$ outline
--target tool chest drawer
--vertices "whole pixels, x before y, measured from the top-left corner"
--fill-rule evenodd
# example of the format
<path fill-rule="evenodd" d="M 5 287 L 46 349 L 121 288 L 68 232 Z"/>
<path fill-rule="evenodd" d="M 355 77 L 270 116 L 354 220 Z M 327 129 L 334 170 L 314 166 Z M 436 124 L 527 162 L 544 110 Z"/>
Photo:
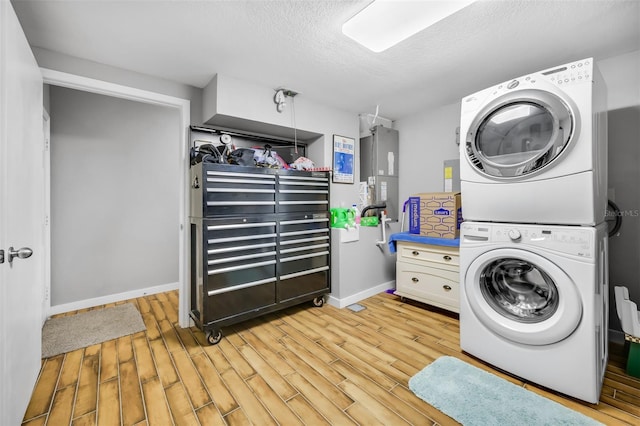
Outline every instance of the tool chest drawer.
<path fill-rule="evenodd" d="M 323 290 L 328 291 L 328 277 L 330 266 L 330 229 L 328 212 L 318 214 L 290 215 L 287 219 L 279 221 L 279 234 L 280 238 L 278 247 L 279 269 L 279 299 L 286 300 L 306 294 Z"/>
<path fill-rule="evenodd" d="M 272 169 L 257 169 L 214 163 L 199 163 L 191 168 L 191 216 L 198 217 L 209 217 L 256 214 L 272 214 L 276 212 L 276 175 Z"/>
<path fill-rule="evenodd" d="M 325 172 L 310 172 L 264 168 L 253 168 L 214 163 L 200 163 L 191 167 L 191 217 L 211 217 L 256 214 L 323 212 L 329 210 L 329 174 Z"/>
<path fill-rule="evenodd" d="M 310 172 L 288 171 L 281 171 L 278 175 L 278 185 L 277 189 L 278 199 L 277 213 L 312 212 L 320 212 L 327 211 L 329 207 L 329 178 L 327 172 Z"/>
<path fill-rule="evenodd" d="M 275 220 L 256 221 L 256 219 L 239 218 L 231 220 L 203 220 L 203 226 L 206 237 L 205 247 L 206 269 L 208 278 L 207 285 L 204 290 L 208 295 L 219 294 L 221 290 L 230 291 L 237 288 L 243 288 L 263 283 L 269 280 L 275 282 L 276 278 L 277 248 L 277 224 Z"/>

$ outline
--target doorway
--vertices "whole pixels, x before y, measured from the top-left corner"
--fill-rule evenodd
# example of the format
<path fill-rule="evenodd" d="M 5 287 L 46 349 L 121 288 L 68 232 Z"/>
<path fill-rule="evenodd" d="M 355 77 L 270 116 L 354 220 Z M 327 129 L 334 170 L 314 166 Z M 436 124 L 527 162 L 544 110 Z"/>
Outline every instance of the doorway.
<path fill-rule="evenodd" d="M 188 280 L 188 273 L 185 247 L 188 247 L 188 234 L 185 230 L 186 226 L 188 199 L 188 193 L 185 189 L 188 170 L 188 151 L 187 134 L 190 121 L 190 104 L 188 100 L 173 97 L 152 92 L 145 91 L 102 81 L 46 69 L 41 69 L 43 75 L 44 83 L 59 88 L 64 88 L 116 98 L 115 105 L 122 100 L 123 105 L 130 104 L 130 101 L 157 106 L 167 107 L 178 112 L 179 130 L 175 131 L 177 141 L 173 151 L 176 163 L 174 170 L 178 171 L 171 197 L 175 199 L 173 204 L 177 212 L 173 212 L 174 221 L 177 216 L 176 230 L 178 247 L 176 262 L 178 266 L 177 286 L 180 294 L 179 321 L 182 327 L 188 326 L 190 321 L 188 316 L 189 294 L 184 287 Z M 76 174 L 67 171 L 67 189 L 71 189 L 78 193 L 77 188 L 73 188 L 73 178 L 80 184 L 83 177 L 81 171 L 82 167 L 79 163 Z M 98 207 L 93 212 L 94 223 L 90 214 L 85 216 L 86 222 L 83 227 L 89 226 L 100 227 L 100 220 L 95 220 L 95 213 L 102 211 Z M 113 295 L 108 295 L 101 298 L 94 297 L 89 299 L 91 306 L 98 302 L 108 302 Z M 123 292 L 116 287 L 113 293 L 117 295 L 124 295 L 128 298 L 138 296 L 135 291 Z M 78 303 L 70 305 L 63 300 L 55 300 L 56 296 L 52 293 L 52 300 L 57 306 L 59 301 L 66 307 L 72 306 L 75 308 Z M 93 154 L 94 158 L 101 153 L 88 151 L 85 162 L 89 163 Z M 81 286 L 77 282 L 74 288 L 79 292 L 75 295 L 81 299 L 83 295 Z M 154 182 L 131 181 L 131 185 L 153 185 Z M 100 275 L 100 268 L 93 264 L 93 270 Z M 80 244 L 76 249 L 80 252 L 87 249 Z M 80 225 L 78 229 L 66 232 L 82 233 Z M 111 247 L 112 252 L 119 253 L 118 247 Z M 131 233 L 131 228 L 120 230 L 125 233 Z M 52 128 L 55 129 L 55 117 L 52 117 Z M 82 94 L 75 93 L 75 98 L 82 98 Z M 139 289 L 140 295 L 145 294 L 145 289 Z M 73 262 L 73 257 L 69 256 L 66 261 Z M 93 194 L 93 201 L 101 199 Z M 118 268 L 117 261 L 110 268 Z M 49 314 L 55 313 L 50 305 Z M 56 253 L 52 253 L 54 266 Z M 65 93 L 62 89 L 56 89 L 56 92 Z M 109 159 L 101 159 L 103 165 Z M 108 201 L 110 197 L 104 197 L 104 202 Z M 127 176 L 121 185 L 125 185 Z M 105 148 L 104 154 L 110 150 Z M 77 123 L 80 126 L 87 123 Z M 100 245 L 95 240 L 93 244 Z M 95 142 L 92 150 L 96 149 Z M 108 175 L 104 179 L 111 179 Z M 143 167 L 142 161 L 139 167 Z M 95 256 L 89 258 L 95 260 Z M 104 290 L 98 289 L 98 293 Z M 89 208 L 92 203 L 88 203 Z M 52 204 L 55 205 L 55 199 Z M 127 259 L 123 258 L 121 262 Z M 131 167 L 127 168 L 131 171 Z"/>

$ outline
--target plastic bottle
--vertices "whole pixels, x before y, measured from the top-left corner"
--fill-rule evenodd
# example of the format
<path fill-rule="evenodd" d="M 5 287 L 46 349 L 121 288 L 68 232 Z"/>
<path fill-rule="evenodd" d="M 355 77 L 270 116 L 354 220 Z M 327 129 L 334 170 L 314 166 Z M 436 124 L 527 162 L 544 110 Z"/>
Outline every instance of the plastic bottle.
<path fill-rule="evenodd" d="M 360 225 L 361 219 L 360 212 L 358 209 L 356 204 L 354 204 L 353 203 L 352 208 L 354 214 L 355 222 L 356 225 Z"/>

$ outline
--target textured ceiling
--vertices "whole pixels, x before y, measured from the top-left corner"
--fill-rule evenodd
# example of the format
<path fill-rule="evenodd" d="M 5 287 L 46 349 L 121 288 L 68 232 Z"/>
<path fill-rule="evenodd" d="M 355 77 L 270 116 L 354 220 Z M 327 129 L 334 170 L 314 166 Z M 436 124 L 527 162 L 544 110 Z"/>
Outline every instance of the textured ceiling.
<path fill-rule="evenodd" d="M 312 100 L 355 113 L 374 112 L 378 104 L 381 116 L 396 119 L 424 108 L 453 103 L 468 94 L 513 77 L 590 56 L 598 60 L 640 49 L 640 0 L 481 0 L 382 53 L 372 53 L 341 34 L 341 24 L 367 4 L 369 0 L 335 1 L 273 0 L 269 1 L 113 0 L 12 0 L 30 45 L 198 87 L 204 87 L 217 72 L 270 87 L 287 87 Z"/>

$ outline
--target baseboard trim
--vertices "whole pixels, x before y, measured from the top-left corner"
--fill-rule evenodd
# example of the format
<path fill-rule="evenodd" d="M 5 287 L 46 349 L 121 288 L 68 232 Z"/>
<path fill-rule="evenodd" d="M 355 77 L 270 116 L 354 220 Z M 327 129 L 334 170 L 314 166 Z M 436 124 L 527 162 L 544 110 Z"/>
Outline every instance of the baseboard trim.
<path fill-rule="evenodd" d="M 380 284 L 374 287 L 365 290 L 350 296 L 340 299 L 337 298 L 332 295 L 329 295 L 327 303 L 340 309 L 382 292 L 386 291 L 387 289 L 391 289 L 395 288 L 395 280 L 393 280 L 388 282 Z"/>
<path fill-rule="evenodd" d="M 88 308 L 135 298 L 179 289 L 179 282 L 167 284 L 139 289 L 126 292 L 73 302 L 59 305 L 51 306 L 46 315 L 47 317 L 58 314 Z"/>

